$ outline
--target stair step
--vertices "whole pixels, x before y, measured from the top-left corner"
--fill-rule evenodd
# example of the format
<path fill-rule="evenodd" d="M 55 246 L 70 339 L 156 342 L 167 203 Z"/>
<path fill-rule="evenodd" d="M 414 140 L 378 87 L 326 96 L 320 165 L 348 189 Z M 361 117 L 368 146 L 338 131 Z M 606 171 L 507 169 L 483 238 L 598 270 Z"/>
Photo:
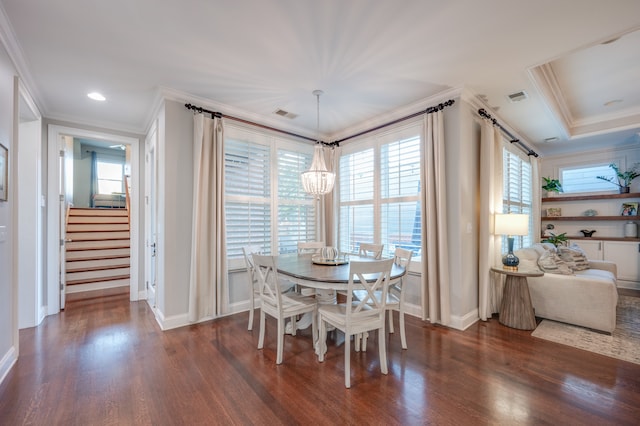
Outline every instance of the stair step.
<path fill-rule="evenodd" d="M 67 232 L 66 236 L 67 240 L 75 241 L 100 240 L 130 239 L 129 231 L 106 231 L 104 232 Z"/>
<path fill-rule="evenodd" d="M 130 265 L 130 259 L 127 255 L 126 257 L 116 257 L 99 259 L 83 260 L 67 260 L 66 265 L 66 273 L 85 271 L 107 269 L 129 267 Z"/>
<path fill-rule="evenodd" d="M 107 282 L 113 282 L 120 281 L 120 285 L 129 285 L 129 281 L 130 277 L 129 275 L 124 275 L 120 276 L 115 276 L 106 278 L 98 279 L 83 279 L 67 280 L 66 283 L 67 286 L 72 286 L 92 283 Z"/>
<path fill-rule="evenodd" d="M 75 224 L 71 224 L 71 223 L 67 225 L 67 233 L 86 232 L 103 232 L 122 231 L 129 232 L 129 223 L 123 223 L 120 224 L 116 223 L 105 223 Z"/>
<path fill-rule="evenodd" d="M 70 250 L 67 246 L 66 261 L 75 260 L 93 260 L 116 257 L 126 257 L 130 256 L 130 248 L 127 247 L 123 248 L 101 249 Z"/>
<path fill-rule="evenodd" d="M 99 250 L 113 248 L 129 248 L 130 244 L 130 239 L 114 239 L 112 240 L 97 240 L 75 241 L 69 241 L 65 243 L 65 245 L 67 252 L 73 251 L 86 250 Z"/>
<path fill-rule="evenodd" d="M 70 272 L 66 273 L 66 281 L 91 280 L 96 281 L 113 279 L 113 277 L 118 277 L 125 276 L 130 274 L 130 267 L 115 267 L 110 269 L 102 269 L 82 271 L 74 272 Z"/>
<path fill-rule="evenodd" d="M 70 216 L 67 224 L 87 224 L 94 223 L 92 224 L 103 223 L 127 223 L 128 225 L 128 220 L 127 216 Z"/>
<path fill-rule="evenodd" d="M 125 209 L 111 209 L 89 208 L 71 208 L 69 211 L 69 216 L 122 216 L 127 217 L 129 212 Z"/>

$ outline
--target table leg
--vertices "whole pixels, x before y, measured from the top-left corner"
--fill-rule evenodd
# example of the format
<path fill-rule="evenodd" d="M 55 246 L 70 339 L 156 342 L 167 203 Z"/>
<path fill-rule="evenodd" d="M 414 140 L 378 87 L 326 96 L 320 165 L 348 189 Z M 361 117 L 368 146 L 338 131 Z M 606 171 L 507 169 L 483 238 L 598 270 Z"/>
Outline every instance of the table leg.
<path fill-rule="evenodd" d="M 499 322 L 504 325 L 514 328 L 524 330 L 532 330 L 536 328 L 535 314 L 532 305 L 526 277 L 507 275 L 499 315 Z"/>

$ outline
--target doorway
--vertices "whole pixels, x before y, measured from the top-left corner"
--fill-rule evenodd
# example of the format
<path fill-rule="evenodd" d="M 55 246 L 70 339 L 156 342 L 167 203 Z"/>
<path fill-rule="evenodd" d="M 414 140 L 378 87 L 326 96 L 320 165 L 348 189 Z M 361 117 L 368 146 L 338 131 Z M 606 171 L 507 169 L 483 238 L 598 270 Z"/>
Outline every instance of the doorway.
<path fill-rule="evenodd" d="M 47 233 L 47 314 L 51 315 L 59 312 L 64 306 L 64 283 L 63 256 L 64 236 L 60 225 L 65 219 L 64 214 L 67 206 L 60 206 L 69 202 L 59 188 L 64 180 L 64 173 L 61 159 L 65 157 L 69 138 L 100 141 L 113 145 L 120 144 L 130 149 L 130 170 L 125 171 L 131 176 L 131 190 L 130 245 L 131 249 L 130 264 L 130 282 L 129 286 L 130 300 L 134 301 L 139 299 L 139 264 L 138 266 L 140 204 L 139 199 L 140 172 L 139 159 L 139 139 L 130 137 L 55 125 L 49 125 L 48 136 Z"/>

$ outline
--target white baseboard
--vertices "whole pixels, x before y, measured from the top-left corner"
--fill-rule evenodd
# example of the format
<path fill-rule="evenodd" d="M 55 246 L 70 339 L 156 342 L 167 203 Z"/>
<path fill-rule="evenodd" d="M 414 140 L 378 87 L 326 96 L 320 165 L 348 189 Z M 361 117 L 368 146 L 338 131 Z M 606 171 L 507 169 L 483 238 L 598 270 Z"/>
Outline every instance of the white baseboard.
<path fill-rule="evenodd" d="M 640 283 L 635 281 L 631 281 L 617 280 L 617 287 L 620 288 L 638 290 L 640 290 Z"/>
<path fill-rule="evenodd" d="M 8 373 L 16 362 L 17 360 L 17 354 L 16 350 L 13 345 L 9 350 L 3 357 L 0 361 L 0 385 L 4 380 Z"/>
<path fill-rule="evenodd" d="M 451 322 L 448 327 L 463 331 L 478 321 L 479 321 L 479 312 L 477 308 L 462 316 L 451 316 Z"/>
<path fill-rule="evenodd" d="M 143 290 L 138 292 L 138 298 L 135 300 L 146 300 L 147 298 L 147 291 L 145 290 Z"/>

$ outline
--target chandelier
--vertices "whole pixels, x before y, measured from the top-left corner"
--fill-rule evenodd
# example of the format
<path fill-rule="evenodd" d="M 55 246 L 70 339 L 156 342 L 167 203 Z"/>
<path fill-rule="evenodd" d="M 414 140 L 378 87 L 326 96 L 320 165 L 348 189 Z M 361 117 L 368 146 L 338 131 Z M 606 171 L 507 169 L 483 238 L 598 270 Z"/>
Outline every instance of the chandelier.
<path fill-rule="evenodd" d="M 315 90 L 311 93 L 317 98 L 317 143 L 315 147 L 311 165 L 309 170 L 301 174 L 301 178 L 304 191 L 309 194 L 317 196 L 324 195 L 332 191 L 335 180 L 335 173 L 328 171 L 325 162 L 322 144 L 320 141 L 319 121 L 320 113 L 319 99 L 323 92 L 322 90 Z"/>

